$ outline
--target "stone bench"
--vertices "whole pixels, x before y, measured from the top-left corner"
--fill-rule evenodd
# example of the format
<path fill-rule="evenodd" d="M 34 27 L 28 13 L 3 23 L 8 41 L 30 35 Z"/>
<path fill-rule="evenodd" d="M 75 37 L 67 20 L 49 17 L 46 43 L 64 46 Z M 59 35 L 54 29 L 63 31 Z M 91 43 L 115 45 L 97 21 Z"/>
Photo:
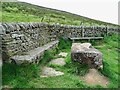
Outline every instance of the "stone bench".
<path fill-rule="evenodd" d="M 71 59 L 76 62 L 80 62 L 82 64 L 86 64 L 91 68 L 103 68 L 102 59 L 102 53 L 93 47 L 92 47 L 90 43 L 81 43 L 83 44 L 79 43 L 73 43 L 71 49 Z"/>
<path fill-rule="evenodd" d="M 104 38 L 102 37 L 77 37 L 73 38 L 69 37 L 74 43 L 76 39 L 77 40 L 99 40 Z"/>
<path fill-rule="evenodd" d="M 56 47 L 59 42 L 58 40 L 51 42 L 41 47 L 35 48 L 34 50 L 30 50 L 30 51 L 26 53 L 28 55 L 16 55 L 11 57 L 10 59 L 16 63 L 16 64 L 29 63 L 39 63 L 40 58 L 43 56 L 44 52 L 45 51 L 55 47 L 55 45 Z"/>

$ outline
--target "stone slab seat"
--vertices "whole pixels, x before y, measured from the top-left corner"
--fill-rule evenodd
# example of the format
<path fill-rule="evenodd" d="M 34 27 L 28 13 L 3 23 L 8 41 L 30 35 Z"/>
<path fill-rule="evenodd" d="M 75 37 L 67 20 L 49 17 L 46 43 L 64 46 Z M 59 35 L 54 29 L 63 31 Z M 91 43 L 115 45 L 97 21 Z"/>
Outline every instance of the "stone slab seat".
<path fill-rule="evenodd" d="M 103 39 L 103 37 L 77 37 L 75 38 L 71 38 L 69 39 L 74 40 L 85 39 Z"/>
<path fill-rule="evenodd" d="M 16 55 L 11 57 L 10 59 L 16 63 L 16 64 L 29 63 L 38 63 L 41 57 L 43 56 L 44 52 L 45 51 L 55 47 L 59 42 L 58 40 L 54 41 L 53 41 L 41 47 L 39 47 L 29 51 L 28 53 L 27 51 L 27 55 Z"/>
<path fill-rule="evenodd" d="M 75 41 L 76 40 L 100 40 L 104 38 L 102 37 L 69 37 L 74 43 Z"/>
<path fill-rule="evenodd" d="M 82 64 L 86 64 L 91 68 L 97 68 L 97 69 L 101 68 L 102 69 L 103 68 L 102 59 L 102 53 L 98 50 L 93 47 L 90 43 L 73 43 L 71 49 L 71 59 L 76 62 L 78 62 Z"/>

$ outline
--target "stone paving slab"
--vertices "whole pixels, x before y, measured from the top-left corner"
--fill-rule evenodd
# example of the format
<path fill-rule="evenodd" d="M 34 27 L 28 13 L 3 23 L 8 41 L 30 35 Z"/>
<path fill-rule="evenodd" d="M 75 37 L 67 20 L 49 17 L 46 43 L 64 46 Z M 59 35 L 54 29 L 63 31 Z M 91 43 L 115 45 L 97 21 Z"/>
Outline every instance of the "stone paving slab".
<path fill-rule="evenodd" d="M 64 75 L 64 73 L 59 71 L 57 71 L 54 69 L 50 67 L 45 67 L 47 66 L 43 67 L 41 75 L 41 77 L 50 77 L 57 76 Z"/>
<path fill-rule="evenodd" d="M 64 58 L 58 58 L 53 60 L 52 60 L 48 63 L 51 64 L 57 65 L 64 66 L 66 63 Z"/>
<path fill-rule="evenodd" d="M 64 52 L 62 52 L 58 55 L 61 56 L 66 57 L 68 53 Z"/>

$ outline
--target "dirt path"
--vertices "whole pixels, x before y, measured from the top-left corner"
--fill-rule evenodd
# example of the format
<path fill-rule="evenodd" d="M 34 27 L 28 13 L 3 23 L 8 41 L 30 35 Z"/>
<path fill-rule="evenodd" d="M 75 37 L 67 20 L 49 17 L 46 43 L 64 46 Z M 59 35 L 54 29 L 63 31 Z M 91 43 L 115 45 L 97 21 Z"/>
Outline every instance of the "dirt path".
<path fill-rule="evenodd" d="M 80 77 L 83 81 L 85 81 L 86 84 L 93 85 L 100 85 L 106 87 L 109 83 L 109 82 L 108 78 L 107 78 L 100 73 L 95 69 L 90 69 L 88 73 L 84 76 Z"/>

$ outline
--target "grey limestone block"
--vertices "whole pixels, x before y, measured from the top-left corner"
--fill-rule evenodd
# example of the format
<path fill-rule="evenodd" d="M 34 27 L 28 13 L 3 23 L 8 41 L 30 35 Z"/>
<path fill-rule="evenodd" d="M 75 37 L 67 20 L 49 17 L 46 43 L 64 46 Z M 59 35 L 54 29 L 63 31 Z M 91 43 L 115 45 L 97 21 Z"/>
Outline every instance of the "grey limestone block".
<path fill-rule="evenodd" d="M 102 53 L 93 47 L 92 47 L 90 43 L 73 43 L 71 49 L 71 59 L 76 62 L 78 62 L 82 64 L 86 64 L 91 68 L 103 68 L 102 59 Z"/>

